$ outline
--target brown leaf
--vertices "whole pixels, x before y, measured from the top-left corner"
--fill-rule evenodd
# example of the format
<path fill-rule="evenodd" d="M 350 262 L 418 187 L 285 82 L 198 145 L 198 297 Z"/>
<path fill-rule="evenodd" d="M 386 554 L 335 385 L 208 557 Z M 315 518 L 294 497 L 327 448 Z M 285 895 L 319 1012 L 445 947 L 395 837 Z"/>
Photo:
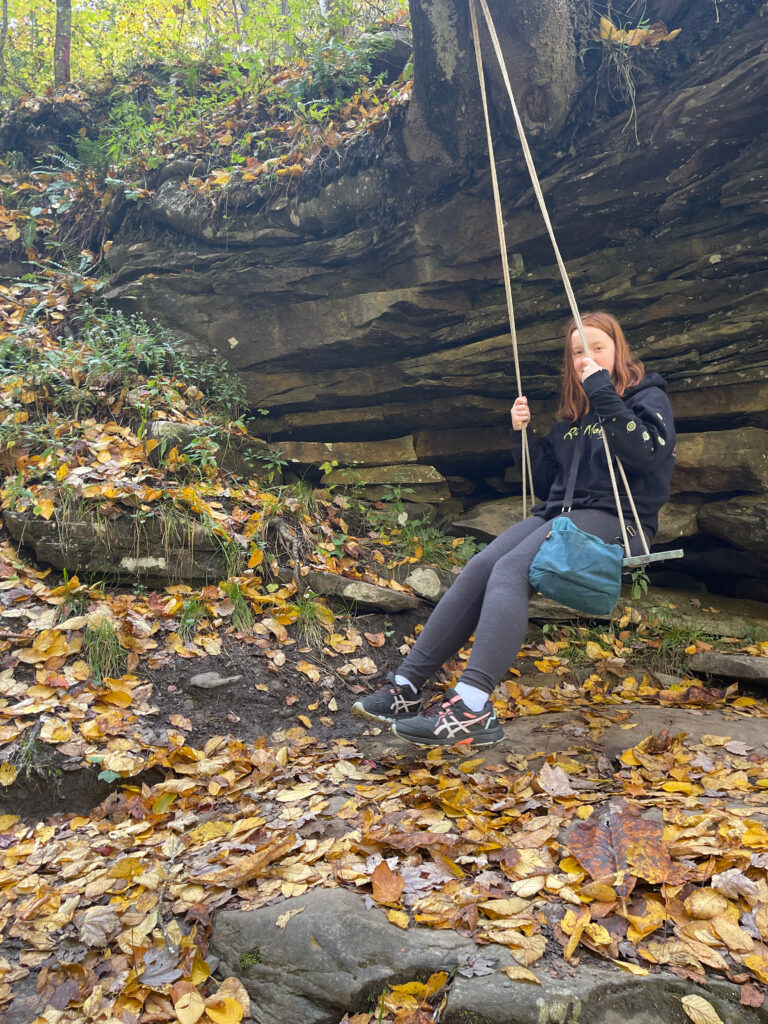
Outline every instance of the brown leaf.
<path fill-rule="evenodd" d="M 370 876 L 373 889 L 373 898 L 378 902 L 387 905 L 394 905 L 398 904 L 405 886 L 405 880 L 390 869 L 386 862 L 382 860 Z"/>
<path fill-rule="evenodd" d="M 673 867 L 666 849 L 662 842 L 663 826 L 660 822 L 644 820 L 633 807 L 622 798 L 613 798 L 607 806 L 602 808 L 585 821 L 576 823 L 571 827 L 568 837 L 568 846 L 572 853 L 595 880 L 617 876 L 613 886 L 620 897 L 627 897 L 636 884 L 637 874 L 653 874 L 654 878 L 666 880 Z"/>
<path fill-rule="evenodd" d="M 226 867 L 198 875 L 193 879 L 197 882 L 203 882 L 226 887 L 236 887 L 257 877 L 270 864 L 281 857 L 291 849 L 296 838 L 295 834 L 290 834 L 269 844 L 257 852 L 237 859 L 234 863 Z"/>
<path fill-rule="evenodd" d="M 754 985 L 748 983 L 741 986 L 740 993 L 740 1001 L 742 1005 L 757 1007 L 763 1006 L 764 996 Z"/>
<path fill-rule="evenodd" d="M 374 647 L 381 647 L 385 645 L 386 639 L 384 632 L 372 633 L 365 632 L 364 635 L 369 644 Z"/>

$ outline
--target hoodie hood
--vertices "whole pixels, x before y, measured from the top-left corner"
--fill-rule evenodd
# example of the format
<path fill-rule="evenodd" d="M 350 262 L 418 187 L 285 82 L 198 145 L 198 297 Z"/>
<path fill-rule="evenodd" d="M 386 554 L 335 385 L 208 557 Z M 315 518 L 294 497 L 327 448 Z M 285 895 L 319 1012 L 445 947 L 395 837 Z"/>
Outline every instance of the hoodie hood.
<path fill-rule="evenodd" d="M 638 384 L 627 388 L 624 393 L 624 398 L 628 398 L 642 391 L 652 387 L 658 388 L 665 392 L 667 391 L 667 384 L 663 377 L 657 373 L 651 373 L 645 375 Z"/>

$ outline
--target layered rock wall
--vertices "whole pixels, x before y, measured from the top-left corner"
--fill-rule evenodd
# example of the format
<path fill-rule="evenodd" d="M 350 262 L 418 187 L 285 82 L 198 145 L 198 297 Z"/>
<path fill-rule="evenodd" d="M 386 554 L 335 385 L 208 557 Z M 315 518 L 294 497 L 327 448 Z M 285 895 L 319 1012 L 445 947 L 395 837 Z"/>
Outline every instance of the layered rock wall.
<path fill-rule="evenodd" d="M 393 119 L 386 139 L 330 179 L 266 200 L 241 188 L 226 221 L 178 180 L 160 186 L 143 218 L 127 220 L 112 249 L 111 300 L 162 320 L 202 357 L 224 354 L 244 377 L 253 406 L 270 410 L 258 425 L 273 441 L 360 442 L 413 436 L 417 460 L 479 486 L 471 500 L 489 496 L 489 479 L 514 492 L 514 474 L 506 482 L 508 410 L 515 388 L 495 225 L 466 16 L 448 0 L 414 3 L 417 73 L 413 102 L 405 115 Z M 680 455 L 699 445 L 703 453 L 689 473 L 682 465 L 675 484 L 687 505 L 766 493 L 762 473 L 715 481 L 708 452 L 729 470 L 728 446 L 740 428 L 768 429 L 768 341 L 764 296 L 768 278 L 764 204 L 768 157 L 768 21 L 760 3 L 719 2 L 719 21 L 699 3 L 667 0 L 664 16 L 683 30 L 675 41 L 633 56 L 637 87 L 636 123 L 609 98 L 618 70 L 608 50 L 594 72 L 596 42 L 585 43 L 582 4 L 552 5 L 547 30 L 535 25 L 527 2 L 509 4 L 491 3 L 510 58 L 525 38 L 530 51 L 525 69 L 516 60 L 516 91 L 539 86 L 547 100 L 522 104 L 548 204 L 582 310 L 606 307 L 619 316 L 641 358 L 667 378 L 681 434 Z M 490 52 L 488 62 L 524 384 L 540 426 L 546 428 L 555 403 L 567 304 L 521 161 Z M 703 561 L 724 559 L 716 535 L 705 528 Z M 571 44 L 563 42 L 562 29 L 569 18 Z"/>

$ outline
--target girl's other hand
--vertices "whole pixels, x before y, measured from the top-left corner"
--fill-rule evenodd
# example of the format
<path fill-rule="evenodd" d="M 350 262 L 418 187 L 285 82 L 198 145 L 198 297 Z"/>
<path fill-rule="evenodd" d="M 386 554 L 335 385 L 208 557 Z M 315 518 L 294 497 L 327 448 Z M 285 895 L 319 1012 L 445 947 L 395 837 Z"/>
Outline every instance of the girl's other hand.
<path fill-rule="evenodd" d="M 515 401 L 511 409 L 511 416 L 513 428 L 517 431 L 521 430 L 523 426 L 528 424 L 531 419 L 531 415 L 528 404 L 528 399 L 524 396 L 520 396 Z"/>
<path fill-rule="evenodd" d="M 574 359 L 574 365 L 576 370 L 579 375 L 582 382 L 591 375 L 596 372 L 600 372 L 603 368 L 594 360 L 589 355 Z"/>

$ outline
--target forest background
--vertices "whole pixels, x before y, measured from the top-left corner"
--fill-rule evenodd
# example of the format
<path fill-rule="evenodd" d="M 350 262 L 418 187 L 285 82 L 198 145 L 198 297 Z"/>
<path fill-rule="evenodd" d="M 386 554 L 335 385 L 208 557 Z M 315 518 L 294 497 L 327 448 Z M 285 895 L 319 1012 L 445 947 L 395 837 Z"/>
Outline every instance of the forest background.
<path fill-rule="evenodd" d="M 25 91 L 39 92 L 51 85 L 64 85 L 73 80 L 81 84 L 127 72 L 138 63 L 169 60 L 181 62 L 220 61 L 225 69 L 237 59 L 240 76 L 245 72 L 255 86 L 283 60 L 306 57 L 320 40 L 327 41 L 328 34 L 344 38 L 382 18 L 405 17 L 408 8 L 394 0 L 167 0 L 160 3 L 144 0 L 3 0 L 0 30 L 0 83 L 6 99 Z"/>

